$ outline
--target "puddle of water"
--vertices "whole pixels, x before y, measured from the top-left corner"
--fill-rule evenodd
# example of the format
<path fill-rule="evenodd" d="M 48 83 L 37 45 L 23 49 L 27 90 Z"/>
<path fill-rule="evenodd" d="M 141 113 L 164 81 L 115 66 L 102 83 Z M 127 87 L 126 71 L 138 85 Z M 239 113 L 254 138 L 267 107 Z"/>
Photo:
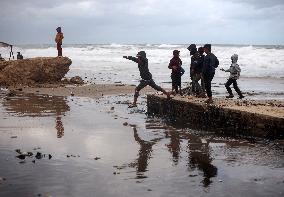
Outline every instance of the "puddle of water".
<path fill-rule="evenodd" d="M 97 100 L 85 98 L 28 95 L 17 95 L 8 99 L 1 97 L 0 112 L 0 196 L 37 196 L 38 194 L 56 196 L 181 196 L 253 196 L 282 196 L 284 191 L 284 149 L 273 142 L 262 141 L 252 142 L 245 139 L 237 139 L 226 136 L 219 136 L 209 132 L 192 130 L 179 125 L 175 125 L 160 119 L 146 116 L 146 104 L 145 97 L 138 100 L 141 102 L 138 108 L 128 109 L 126 104 L 133 99 L 127 96 L 112 96 Z M 27 156 L 23 159 L 18 159 L 16 149 L 27 152 L 32 152 L 34 156 Z"/>

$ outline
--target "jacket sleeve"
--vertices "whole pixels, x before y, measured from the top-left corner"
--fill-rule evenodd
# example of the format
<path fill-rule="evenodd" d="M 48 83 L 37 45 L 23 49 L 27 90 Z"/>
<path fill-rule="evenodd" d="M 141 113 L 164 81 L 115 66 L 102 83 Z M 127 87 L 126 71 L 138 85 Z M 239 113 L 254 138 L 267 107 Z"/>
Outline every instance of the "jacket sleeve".
<path fill-rule="evenodd" d="M 173 62 L 171 58 L 169 65 L 168 66 L 169 69 L 172 69 L 173 65 Z"/>
<path fill-rule="evenodd" d="M 231 68 L 230 68 L 226 70 L 223 71 L 227 72 L 231 72 Z"/>
<path fill-rule="evenodd" d="M 131 56 L 127 56 L 126 59 L 128 59 L 137 63 L 138 63 L 138 58 Z"/>

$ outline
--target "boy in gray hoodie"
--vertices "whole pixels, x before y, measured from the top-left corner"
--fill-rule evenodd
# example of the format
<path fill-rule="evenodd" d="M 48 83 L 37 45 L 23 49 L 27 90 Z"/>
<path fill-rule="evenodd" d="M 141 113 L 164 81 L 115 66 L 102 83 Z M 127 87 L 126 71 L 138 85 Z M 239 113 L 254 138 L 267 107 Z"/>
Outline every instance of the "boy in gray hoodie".
<path fill-rule="evenodd" d="M 238 59 L 238 55 L 236 54 L 235 54 L 231 56 L 232 63 L 229 69 L 226 70 L 222 68 L 221 70 L 226 72 L 230 72 L 230 74 L 229 78 L 226 83 L 225 86 L 229 94 L 226 98 L 233 98 L 234 96 L 230 87 L 230 86 L 232 83 L 235 90 L 238 94 L 240 99 L 244 98 L 244 97 L 237 84 L 237 79 L 239 79 L 240 74 L 241 70 L 238 64 L 237 63 Z"/>

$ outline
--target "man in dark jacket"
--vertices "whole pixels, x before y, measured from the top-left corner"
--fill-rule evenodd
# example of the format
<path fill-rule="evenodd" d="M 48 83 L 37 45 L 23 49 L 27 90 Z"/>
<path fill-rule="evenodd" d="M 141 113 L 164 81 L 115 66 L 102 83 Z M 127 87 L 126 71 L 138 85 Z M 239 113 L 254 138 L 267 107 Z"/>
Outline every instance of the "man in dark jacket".
<path fill-rule="evenodd" d="M 159 86 L 155 84 L 154 80 L 152 79 L 152 75 L 149 70 L 148 67 L 148 58 L 147 60 L 145 51 L 141 51 L 135 56 L 137 57 L 127 56 L 123 56 L 123 58 L 131 60 L 137 63 L 140 73 L 140 77 L 143 79 L 139 81 L 141 82 L 140 83 L 135 89 L 134 100 L 133 104 L 129 106 L 130 108 L 135 107 L 137 106 L 136 102 L 139 95 L 140 90 L 142 89 L 148 85 L 155 89 L 155 90 L 160 91 L 167 95 L 168 99 L 170 97 L 170 93 L 166 92 L 164 89 Z"/>
<path fill-rule="evenodd" d="M 211 52 L 211 44 L 205 44 L 204 47 L 204 52 L 206 53 L 206 57 L 205 55 L 204 59 L 202 72 L 204 80 L 206 92 L 208 97 L 208 101 L 207 99 L 206 103 L 213 103 L 212 96 L 211 83 L 214 77 L 215 73 L 215 68 L 217 68 L 219 64 L 219 61 L 216 56 L 212 53 Z"/>

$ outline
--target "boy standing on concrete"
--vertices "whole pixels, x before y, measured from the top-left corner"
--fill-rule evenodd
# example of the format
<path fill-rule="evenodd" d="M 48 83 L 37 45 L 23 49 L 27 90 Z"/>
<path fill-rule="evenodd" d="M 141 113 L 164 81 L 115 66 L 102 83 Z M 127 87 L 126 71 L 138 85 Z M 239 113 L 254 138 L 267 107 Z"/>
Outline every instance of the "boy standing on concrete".
<path fill-rule="evenodd" d="M 236 54 L 235 54 L 231 56 L 231 59 L 232 63 L 229 69 L 226 70 L 222 68 L 221 70 L 226 72 L 230 72 L 230 74 L 229 78 L 226 83 L 225 86 L 229 94 L 226 98 L 233 98 L 234 96 L 230 87 L 230 86 L 232 83 L 235 90 L 238 94 L 240 99 L 244 98 L 244 97 L 239 88 L 237 84 L 237 79 L 239 79 L 240 74 L 241 70 L 238 64 L 237 63 L 238 59 L 238 55 Z"/>
<path fill-rule="evenodd" d="M 204 58 L 203 66 L 202 71 L 202 76 L 204 80 L 205 88 L 208 98 L 209 99 L 205 102 L 209 104 L 212 103 L 213 103 L 212 96 L 211 83 L 213 79 L 215 74 L 215 70 L 218 66 L 219 65 L 219 61 L 217 57 L 212 53 L 211 52 L 211 44 L 205 44 L 203 48 L 204 48 L 204 53 L 205 51 L 206 55 Z"/>
<path fill-rule="evenodd" d="M 129 108 L 136 107 L 137 105 L 137 99 L 139 95 L 140 90 L 147 86 L 148 85 L 155 89 L 155 90 L 163 92 L 169 99 L 170 97 L 170 93 L 166 92 L 164 89 L 159 86 L 155 84 L 154 80 L 152 79 L 152 75 L 149 70 L 148 67 L 148 58 L 147 60 L 145 51 L 141 51 L 137 53 L 136 57 L 128 56 L 123 56 L 123 58 L 131 60 L 137 63 L 138 65 L 138 66 L 142 80 L 140 80 L 140 84 L 135 88 L 134 100 L 133 104 L 129 106 Z"/>
<path fill-rule="evenodd" d="M 181 77 L 184 72 L 184 71 L 181 66 L 182 64 L 182 62 L 179 56 L 180 51 L 176 50 L 174 50 L 173 53 L 173 57 L 170 61 L 168 68 L 172 70 L 171 76 L 172 82 L 172 92 L 175 94 L 179 93 L 182 94 L 181 89 Z"/>

